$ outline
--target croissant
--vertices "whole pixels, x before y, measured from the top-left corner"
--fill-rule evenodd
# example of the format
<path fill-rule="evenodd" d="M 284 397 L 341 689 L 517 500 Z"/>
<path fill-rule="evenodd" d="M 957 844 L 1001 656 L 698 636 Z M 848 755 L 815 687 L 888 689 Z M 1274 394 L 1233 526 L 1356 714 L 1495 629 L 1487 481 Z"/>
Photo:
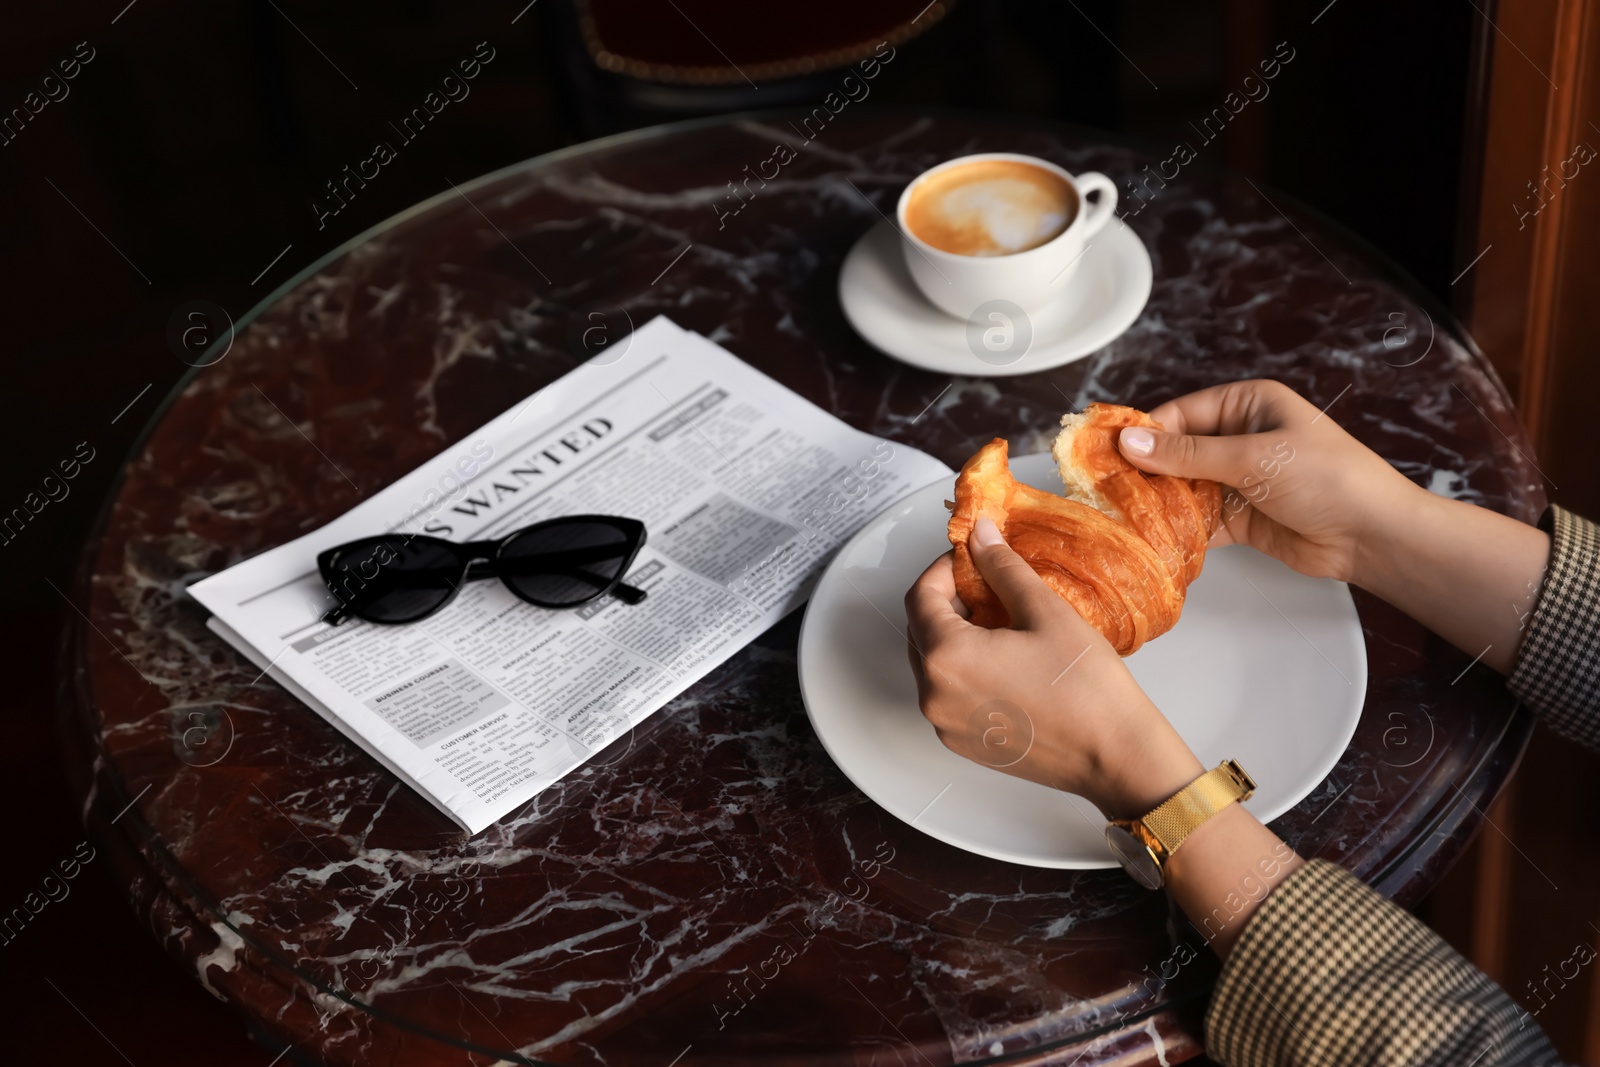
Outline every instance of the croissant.
<path fill-rule="evenodd" d="M 1206 547 L 1220 519 L 1221 495 L 1217 482 L 1144 474 L 1124 459 L 1115 442 L 1124 426 L 1159 426 L 1145 413 L 1129 407 L 1096 403 L 1080 415 L 1062 416 L 1063 429 L 1051 447 L 1068 494 L 1061 496 L 1018 483 L 1009 471 L 1007 441 L 997 437 L 967 461 L 957 478 L 948 535 L 953 546 L 956 589 L 974 624 L 994 628 L 1010 625 L 1006 609 L 981 576 L 968 550 L 968 539 L 979 516 L 986 515 L 997 525 L 1008 544 L 1124 656 L 1172 628 L 1179 618 L 1189 584 L 1200 574 Z"/>

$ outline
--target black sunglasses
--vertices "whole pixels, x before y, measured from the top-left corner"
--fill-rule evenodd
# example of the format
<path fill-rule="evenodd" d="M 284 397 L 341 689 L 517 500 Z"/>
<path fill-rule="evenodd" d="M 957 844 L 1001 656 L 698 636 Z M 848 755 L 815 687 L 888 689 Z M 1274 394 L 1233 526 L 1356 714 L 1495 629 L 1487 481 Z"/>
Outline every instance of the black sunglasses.
<path fill-rule="evenodd" d="M 554 609 L 572 608 L 607 594 L 633 605 L 645 600 L 646 591 L 620 582 L 647 538 L 644 524 L 634 519 L 594 515 L 578 515 L 551 519 L 516 530 L 498 540 L 456 543 L 429 536 L 393 534 L 360 539 L 321 552 L 316 559 L 321 576 L 340 604 L 322 615 L 322 621 L 335 625 L 352 615 L 373 623 L 400 624 L 418 621 L 437 612 L 453 600 L 465 581 L 497 576 L 518 597 L 537 606 Z"/>

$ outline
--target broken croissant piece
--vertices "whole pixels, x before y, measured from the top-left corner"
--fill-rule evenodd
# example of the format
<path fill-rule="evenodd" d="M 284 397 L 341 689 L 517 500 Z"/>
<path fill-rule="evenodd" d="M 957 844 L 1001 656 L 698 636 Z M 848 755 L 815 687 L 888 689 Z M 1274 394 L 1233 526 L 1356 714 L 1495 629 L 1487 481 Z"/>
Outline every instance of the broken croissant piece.
<path fill-rule="evenodd" d="M 1159 426 L 1146 413 L 1127 407 L 1096 403 L 1080 415 L 1062 416 L 1063 429 L 1051 448 L 1065 484 L 1065 497 L 1016 482 L 1009 469 L 1007 440 L 997 437 L 967 461 L 957 478 L 948 535 L 953 546 L 956 589 L 975 624 L 994 629 L 1010 625 L 1006 609 L 981 576 L 968 550 L 968 539 L 979 516 L 989 516 L 1009 545 L 1124 657 L 1173 627 L 1179 618 L 1189 584 L 1200 574 L 1206 547 L 1220 519 L 1220 487 L 1214 482 L 1143 473 L 1123 458 L 1115 442 L 1123 426 Z"/>

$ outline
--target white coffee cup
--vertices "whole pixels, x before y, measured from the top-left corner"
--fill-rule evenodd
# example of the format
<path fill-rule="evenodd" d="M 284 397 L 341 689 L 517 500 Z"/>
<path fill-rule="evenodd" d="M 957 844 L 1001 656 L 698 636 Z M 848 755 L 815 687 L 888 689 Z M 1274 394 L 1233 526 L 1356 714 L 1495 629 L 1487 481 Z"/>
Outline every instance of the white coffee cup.
<path fill-rule="evenodd" d="M 1034 313 L 1060 295 L 1071 281 L 1090 242 L 1112 217 L 1117 201 L 1117 190 L 1111 179 L 1095 171 L 1076 176 L 1046 160 L 1014 153 L 983 153 L 951 159 L 919 175 L 905 189 L 898 200 L 897 217 L 906 263 L 917 286 L 932 303 L 951 315 L 968 320 L 980 306 L 996 301 L 1007 301 L 1028 313 Z M 1006 161 L 1032 165 L 1058 175 L 1072 187 L 1076 195 L 1075 214 L 1064 230 L 1049 241 L 1028 250 L 998 255 L 966 255 L 939 249 L 918 238 L 907 224 L 908 206 L 919 185 L 933 176 L 958 167 L 984 161 Z M 1097 201 L 1088 200 L 1088 193 L 1100 193 Z"/>

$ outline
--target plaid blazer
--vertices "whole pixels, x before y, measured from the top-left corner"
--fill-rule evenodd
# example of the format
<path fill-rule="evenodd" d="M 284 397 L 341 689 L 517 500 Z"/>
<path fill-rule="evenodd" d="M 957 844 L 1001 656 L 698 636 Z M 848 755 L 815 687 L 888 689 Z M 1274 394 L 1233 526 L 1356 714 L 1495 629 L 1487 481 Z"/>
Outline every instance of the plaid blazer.
<path fill-rule="evenodd" d="M 1558 1067 L 1562 1061 L 1533 1017 L 1426 926 L 1337 866 L 1313 859 L 1271 892 L 1248 924 L 1222 970 L 1206 1020 L 1207 1054 L 1230 1067 L 1381 1064 L 1414 1067 Z M 1552 550 L 1543 583 L 1507 688 L 1555 730 L 1590 747 L 1600 748 L 1600 527 L 1554 506 L 1539 524 L 1552 534 Z M 1593 949 L 1581 944 L 1588 957 L 1567 961 L 1581 965 L 1595 958 Z"/>

